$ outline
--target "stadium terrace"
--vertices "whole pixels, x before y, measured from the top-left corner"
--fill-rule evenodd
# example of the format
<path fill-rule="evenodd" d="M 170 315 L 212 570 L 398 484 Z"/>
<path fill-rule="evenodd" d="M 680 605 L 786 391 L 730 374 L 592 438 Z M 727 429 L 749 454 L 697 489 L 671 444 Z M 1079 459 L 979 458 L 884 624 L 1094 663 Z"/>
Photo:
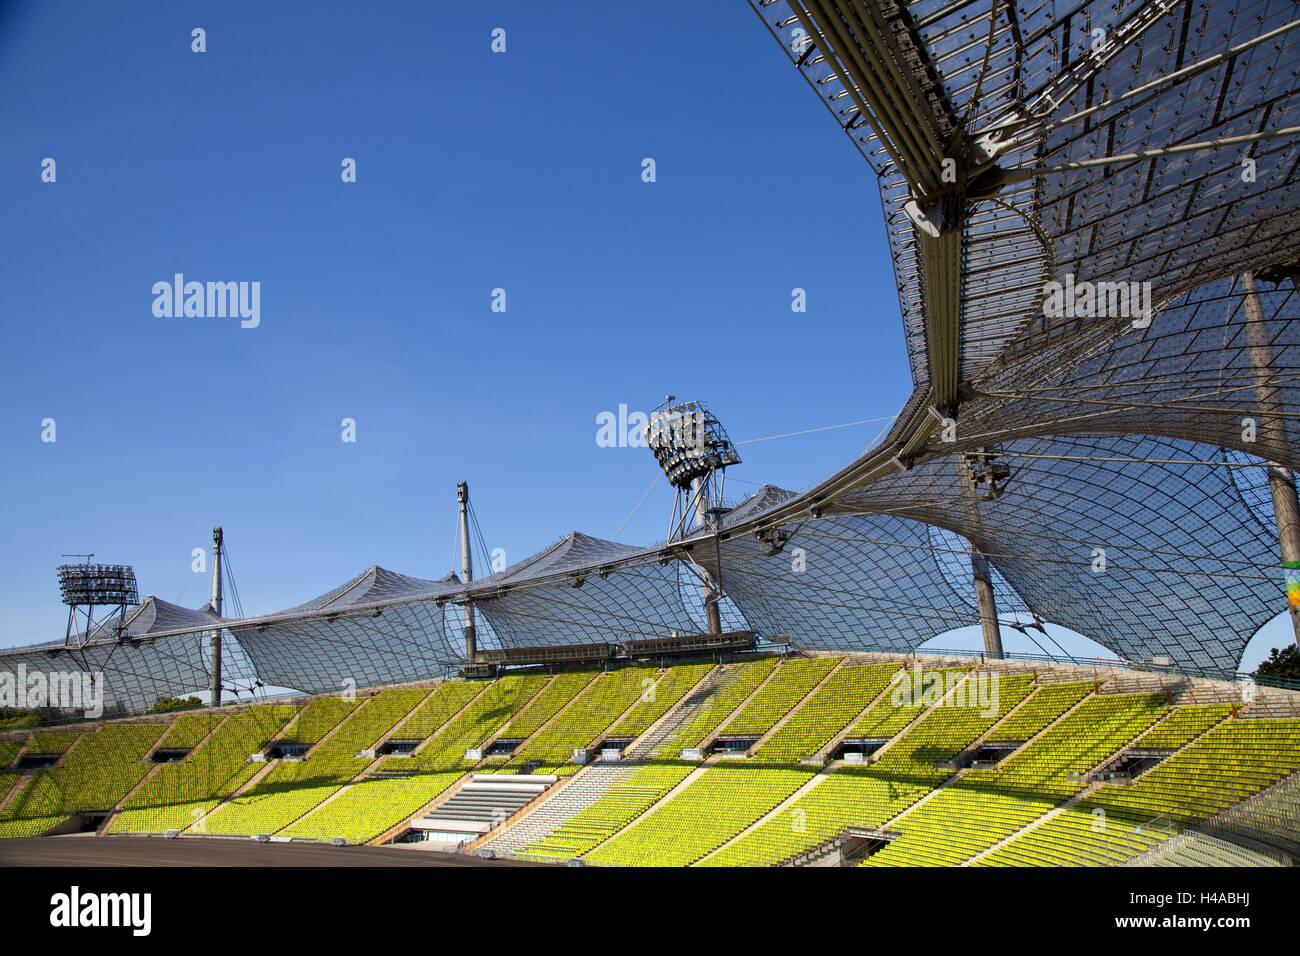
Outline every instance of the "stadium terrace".
<path fill-rule="evenodd" d="M 768 69 L 799 76 L 878 181 L 913 390 L 883 436 L 839 471 L 799 492 L 769 484 L 742 498 L 725 494 L 725 473 L 742 462 L 717 413 L 669 395 L 642 436 L 675 495 L 667 536 L 639 547 L 574 531 L 508 567 L 475 577 L 469 485 L 458 485 L 460 566 L 434 581 L 371 565 L 302 604 L 261 615 L 227 607 L 222 529 L 214 529 L 211 598 L 198 608 L 121 594 L 103 607 L 72 605 L 64 639 L 0 651 L 0 667 L 38 676 L 77 667 L 100 674 L 106 719 L 0 732 L 0 839 L 86 832 L 91 843 L 166 835 L 195 848 L 227 838 L 374 845 L 552 864 L 606 866 L 954 866 L 1287 865 L 1300 850 L 1300 684 L 1238 673 L 1248 642 L 1280 614 L 1300 629 L 1300 126 L 1300 21 L 1292 4 L 1115 0 L 748 0 L 773 42 Z M 260 283 L 189 283 L 179 274 L 153 286 L 155 316 L 240 316 L 247 328 L 260 323 Z M 1109 656 L 1074 660 L 1054 640 L 1055 627 L 1093 639 Z M 936 650 L 935 637 L 977 625 L 982 651 Z M 605 444 L 633 444 L 624 406 L 600 420 Z M 204 694 L 194 710 L 146 714 L 158 701 Z M 1001 636 L 1011 627 L 1039 652 L 1008 654 Z M 818 243 L 816 228 L 775 241 Z M 1245 151 L 1262 173 L 1240 175 Z"/>

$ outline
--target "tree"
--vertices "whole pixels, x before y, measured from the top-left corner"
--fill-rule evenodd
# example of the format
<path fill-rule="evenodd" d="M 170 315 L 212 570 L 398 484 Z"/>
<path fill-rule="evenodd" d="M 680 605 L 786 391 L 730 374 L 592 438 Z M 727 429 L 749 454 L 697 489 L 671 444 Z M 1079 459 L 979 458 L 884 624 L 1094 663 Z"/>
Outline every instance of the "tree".
<path fill-rule="evenodd" d="M 148 713 L 163 713 L 180 710 L 194 709 L 203 706 L 202 700 L 194 695 L 184 699 L 169 697 L 162 697 L 149 709 Z"/>
<path fill-rule="evenodd" d="M 38 726 L 44 722 L 44 718 L 40 714 L 27 711 L 0 709 L 0 730 L 15 730 Z"/>
<path fill-rule="evenodd" d="M 1300 648 L 1293 644 L 1281 650 L 1272 647 L 1269 657 L 1260 663 L 1255 673 L 1256 677 L 1282 677 L 1296 679 L 1300 679 Z"/>

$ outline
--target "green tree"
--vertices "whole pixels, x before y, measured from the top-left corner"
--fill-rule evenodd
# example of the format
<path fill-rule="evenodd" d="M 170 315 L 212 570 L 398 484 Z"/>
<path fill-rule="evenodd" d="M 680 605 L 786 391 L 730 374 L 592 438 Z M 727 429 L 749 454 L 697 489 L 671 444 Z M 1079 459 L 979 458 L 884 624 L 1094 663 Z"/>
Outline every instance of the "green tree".
<path fill-rule="evenodd" d="M 38 726 L 44 722 L 42 714 L 27 711 L 0 709 L 0 730 L 13 730 Z"/>
<path fill-rule="evenodd" d="M 1281 650 L 1272 647 L 1269 657 L 1260 663 L 1255 673 L 1256 677 L 1282 677 L 1300 679 L 1300 648 L 1293 644 Z"/>
<path fill-rule="evenodd" d="M 184 699 L 168 697 L 162 697 L 151 707 L 148 713 L 164 713 L 174 711 L 192 709 L 203 706 L 202 700 L 194 695 Z"/>

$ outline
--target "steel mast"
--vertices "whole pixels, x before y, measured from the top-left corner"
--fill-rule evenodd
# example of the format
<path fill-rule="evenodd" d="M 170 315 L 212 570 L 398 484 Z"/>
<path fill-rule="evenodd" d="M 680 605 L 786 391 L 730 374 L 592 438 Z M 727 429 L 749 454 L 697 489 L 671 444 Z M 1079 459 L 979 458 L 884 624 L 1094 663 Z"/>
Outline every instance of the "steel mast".
<path fill-rule="evenodd" d="M 472 582 L 473 578 L 469 520 L 469 495 L 467 482 L 461 480 L 457 486 L 457 497 L 459 508 L 460 531 L 462 560 L 461 565 L 461 573 L 462 585 L 466 587 Z M 477 657 L 475 611 L 472 601 L 466 600 L 464 607 L 464 622 L 465 650 L 467 662 L 474 663 Z"/>
<path fill-rule="evenodd" d="M 223 528 L 217 525 L 213 530 L 213 557 L 212 586 L 210 606 L 217 617 L 221 617 L 223 612 L 223 581 L 222 572 L 223 550 Z M 222 631 L 219 627 L 212 632 L 211 645 L 211 702 L 213 707 L 220 706 L 222 691 Z"/>

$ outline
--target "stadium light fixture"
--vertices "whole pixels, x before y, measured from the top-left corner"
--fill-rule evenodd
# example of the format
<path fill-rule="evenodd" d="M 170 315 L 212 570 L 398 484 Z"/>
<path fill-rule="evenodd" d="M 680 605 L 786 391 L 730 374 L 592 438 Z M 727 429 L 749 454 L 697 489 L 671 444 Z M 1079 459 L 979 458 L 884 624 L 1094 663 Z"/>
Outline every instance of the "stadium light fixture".
<path fill-rule="evenodd" d="M 65 635 L 65 645 L 76 643 L 78 636 L 78 614 L 84 615 L 85 623 L 79 640 L 84 644 L 116 614 L 117 618 L 115 638 L 120 641 L 123 635 L 127 607 L 140 604 L 134 568 L 123 565 L 91 564 L 88 560 L 94 555 L 84 555 L 87 559 L 84 563 L 60 565 L 57 570 L 62 602 L 70 608 Z M 115 609 L 96 623 L 95 607 L 110 607 Z"/>
<path fill-rule="evenodd" d="M 92 605 L 105 606 L 137 605 L 139 601 L 136 578 L 131 566 L 117 565 L 72 564 L 59 566 L 57 570 L 62 600 L 69 607 Z"/>

